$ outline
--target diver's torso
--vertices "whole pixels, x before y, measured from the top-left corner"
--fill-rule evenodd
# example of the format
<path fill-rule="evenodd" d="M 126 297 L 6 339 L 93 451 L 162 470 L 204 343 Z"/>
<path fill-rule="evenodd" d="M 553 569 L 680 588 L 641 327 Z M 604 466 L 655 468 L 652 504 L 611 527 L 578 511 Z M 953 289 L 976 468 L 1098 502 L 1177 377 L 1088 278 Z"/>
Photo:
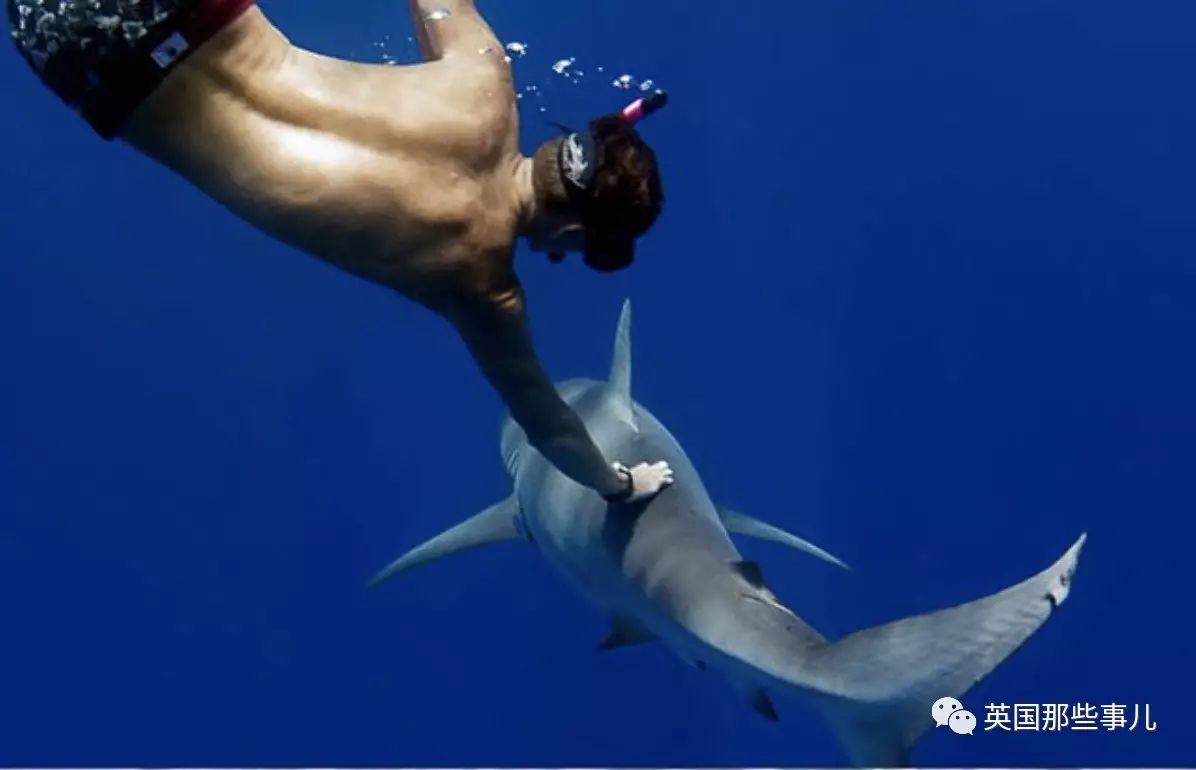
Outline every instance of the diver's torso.
<path fill-rule="evenodd" d="M 482 56 L 401 67 L 357 64 L 295 49 L 254 7 L 179 66 L 135 115 L 123 138 L 166 164 L 256 226 L 341 268 L 433 304 L 438 292 L 482 291 L 507 277 L 518 218 L 513 187 L 518 125 L 509 68 L 499 56 Z"/>

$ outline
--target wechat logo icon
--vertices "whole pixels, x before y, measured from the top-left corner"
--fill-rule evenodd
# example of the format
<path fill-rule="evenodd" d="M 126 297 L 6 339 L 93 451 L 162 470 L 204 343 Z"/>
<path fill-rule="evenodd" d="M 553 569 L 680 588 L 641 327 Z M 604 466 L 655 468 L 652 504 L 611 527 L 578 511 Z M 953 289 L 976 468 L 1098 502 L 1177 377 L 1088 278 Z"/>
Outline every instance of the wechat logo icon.
<path fill-rule="evenodd" d="M 937 727 L 948 726 L 954 733 L 962 735 L 972 735 L 976 727 L 976 718 L 971 712 L 964 709 L 962 704 L 959 700 L 949 697 L 942 697 L 931 706 L 931 714 Z"/>

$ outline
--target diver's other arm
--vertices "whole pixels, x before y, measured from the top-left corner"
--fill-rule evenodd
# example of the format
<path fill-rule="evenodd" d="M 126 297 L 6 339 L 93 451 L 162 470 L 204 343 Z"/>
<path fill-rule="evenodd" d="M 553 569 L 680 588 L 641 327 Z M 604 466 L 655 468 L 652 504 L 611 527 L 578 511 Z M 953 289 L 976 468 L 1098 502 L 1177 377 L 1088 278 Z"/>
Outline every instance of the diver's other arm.
<path fill-rule="evenodd" d="M 493 32 L 477 10 L 474 0 L 408 0 L 413 23 L 423 56 L 429 62 L 463 52 L 478 55 L 480 51 L 499 46 Z"/>
<path fill-rule="evenodd" d="M 524 430 L 530 443 L 563 473 L 578 483 L 593 489 L 608 501 L 636 501 L 651 497 L 673 482 L 673 472 L 666 462 L 645 463 L 629 468 L 619 463 L 608 463 L 592 440 L 583 422 L 561 398 L 539 362 L 531 340 L 521 292 L 515 287 L 487 302 L 480 302 L 457 313 L 453 320 L 483 372 L 507 404 L 513 418 Z"/>

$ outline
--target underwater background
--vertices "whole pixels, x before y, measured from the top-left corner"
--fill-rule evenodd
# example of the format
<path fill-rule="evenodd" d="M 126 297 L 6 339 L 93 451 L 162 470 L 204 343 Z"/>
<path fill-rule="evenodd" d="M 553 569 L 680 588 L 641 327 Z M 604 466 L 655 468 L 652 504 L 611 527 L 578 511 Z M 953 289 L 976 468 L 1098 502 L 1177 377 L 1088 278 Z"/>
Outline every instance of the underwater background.
<path fill-rule="evenodd" d="M 635 302 L 635 395 L 681 440 L 717 501 L 787 527 L 847 560 L 851 574 L 771 544 L 738 541 L 787 604 L 828 636 L 988 595 L 1049 566 L 1083 531 L 1090 534 L 1069 600 L 1038 634 L 962 701 L 982 719 L 986 703 L 1149 704 L 1157 731 L 929 733 L 913 752 L 917 764 L 1157 765 L 1193 763 L 1193 464 L 1196 459 L 1196 107 L 1192 1 L 680 2 L 479 2 L 501 39 L 529 46 L 513 63 L 521 93 L 525 152 L 555 131 L 546 120 L 575 123 L 622 106 L 630 95 L 610 82 L 624 72 L 670 91 L 672 105 L 642 128 L 663 162 L 668 207 L 630 272 L 608 277 L 520 252 L 540 355 L 555 378 L 604 375 L 621 300 Z M 804 704 L 777 696 L 780 723 L 764 722 L 727 686 L 652 645 L 596 654 L 607 623 L 524 544 L 504 544 L 436 564 L 373 592 L 364 583 L 392 557 L 509 493 L 496 448 L 500 404 L 447 324 L 415 305 L 272 241 L 122 144 L 105 145 L 38 83 L 10 45 L 1 45 L 0 224 L 0 765 L 828 765 L 846 761 L 829 730 Z M 263 8 L 298 45 L 364 61 L 415 60 L 406 4 L 397 0 L 262 1 Z"/>

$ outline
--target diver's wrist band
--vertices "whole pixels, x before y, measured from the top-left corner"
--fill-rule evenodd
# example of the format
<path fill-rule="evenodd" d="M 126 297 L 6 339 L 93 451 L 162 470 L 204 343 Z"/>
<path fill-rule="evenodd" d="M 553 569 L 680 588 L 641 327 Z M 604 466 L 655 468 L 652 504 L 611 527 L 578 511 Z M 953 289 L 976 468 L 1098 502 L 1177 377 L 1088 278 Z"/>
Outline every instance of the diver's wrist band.
<path fill-rule="evenodd" d="M 608 502 L 625 502 L 633 496 L 634 492 L 634 480 L 630 470 L 618 462 L 612 464 L 612 467 L 615 471 L 626 483 L 625 489 L 619 492 L 612 494 L 602 496 Z"/>

